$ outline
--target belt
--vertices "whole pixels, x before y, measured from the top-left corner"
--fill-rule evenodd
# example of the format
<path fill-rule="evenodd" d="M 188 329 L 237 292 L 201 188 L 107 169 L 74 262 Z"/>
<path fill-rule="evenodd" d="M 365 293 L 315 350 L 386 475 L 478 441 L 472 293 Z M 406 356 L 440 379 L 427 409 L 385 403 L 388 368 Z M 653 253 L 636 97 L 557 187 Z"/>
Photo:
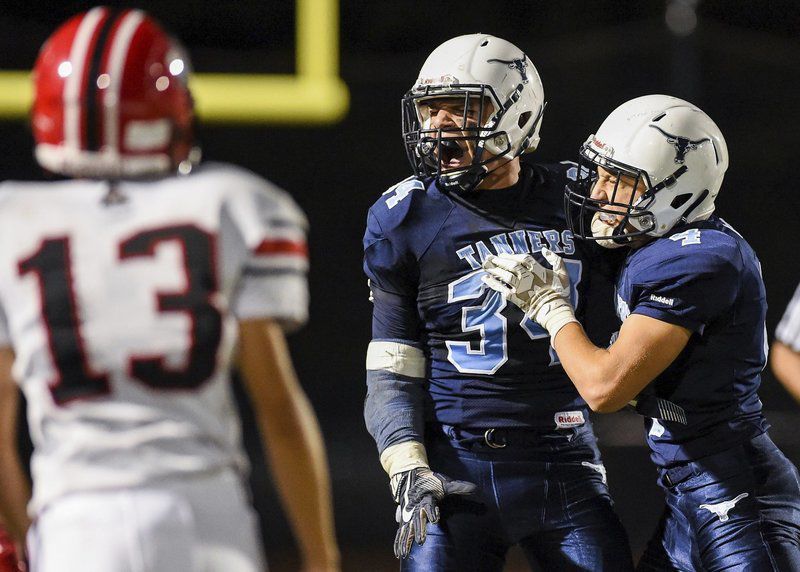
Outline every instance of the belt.
<path fill-rule="evenodd" d="M 563 429 L 522 427 L 514 428 L 463 428 L 446 425 L 440 425 L 438 430 L 450 439 L 459 441 L 464 444 L 475 444 L 488 447 L 492 449 L 503 449 L 510 445 L 543 445 L 554 439 L 565 439 L 570 442 L 581 427 Z"/>
<path fill-rule="evenodd" d="M 694 471 L 690 463 L 662 470 L 663 472 L 663 478 L 666 484 L 670 487 L 672 487 L 681 482 L 682 482 L 692 475 Z"/>

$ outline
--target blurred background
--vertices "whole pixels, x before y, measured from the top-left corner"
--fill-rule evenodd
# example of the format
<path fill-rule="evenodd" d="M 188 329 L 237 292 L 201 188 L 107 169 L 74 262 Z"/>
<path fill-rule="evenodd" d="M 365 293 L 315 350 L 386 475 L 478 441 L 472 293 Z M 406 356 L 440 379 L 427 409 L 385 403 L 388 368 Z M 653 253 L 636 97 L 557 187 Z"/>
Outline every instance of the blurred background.
<path fill-rule="evenodd" d="M 578 145 L 623 101 L 648 93 L 668 93 L 696 103 L 719 124 L 727 140 L 732 158 L 716 211 L 748 238 L 761 258 L 769 298 L 768 330 L 771 335 L 800 277 L 797 237 L 800 227 L 796 153 L 800 145 L 800 37 L 800 4 L 794 0 L 572 0 L 552 1 L 373 2 L 339 1 L 339 72 L 349 91 L 349 108 L 340 120 L 327 123 L 206 121 L 198 131 L 205 159 L 242 164 L 290 191 L 310 218 L 312 322 L 290 339 L 296 368 L 321 420 L 332 473 L 337 528 L 345 570 L 392 570 L 398 567 L 390 552 L 394 531 L 394 507 L 373 443 L 363 426 L 364 354 L 370 335 L 371 310 L 361 266 L 361 241 L 367 209 L 386 188 L 409 175 L 400 135 L 400 98 L 411 85 L 426 55 L 445 39 L 465 33 L 488 32 L 513 42 L 529 54 L 542 77 L 548 102 L 537 159 L 544 162 L 575 158 Z M 147 9 L 184 42 L 193 56 L 195 72 L 295 74 L 295 1 L 192 1 L 107 3 Z M 638 555 L 661 513 L 662 499 L 644 443 L 640 417 L 625 412 L 596 419 L 613 495 Z M 0 70 L 30 70 L 41 43 L 62 20 L 93 5 L 86 2 L 4 2 L 0 18 Z M 294 542 L 258 453 L 251 478 L 273 572 L 297 569 Z M 0 179 L 42 177 L 33 159 L 31 132 L 24 117 L 0 119 Z M 799 464 L 798 407 L 767 370 L 761 394 L 775 441 Z M 508 570 L 526 569 L 518 554 L 511 554 Z M 250 451 L 258 451 L 252 432 L 247 435 Z"/>

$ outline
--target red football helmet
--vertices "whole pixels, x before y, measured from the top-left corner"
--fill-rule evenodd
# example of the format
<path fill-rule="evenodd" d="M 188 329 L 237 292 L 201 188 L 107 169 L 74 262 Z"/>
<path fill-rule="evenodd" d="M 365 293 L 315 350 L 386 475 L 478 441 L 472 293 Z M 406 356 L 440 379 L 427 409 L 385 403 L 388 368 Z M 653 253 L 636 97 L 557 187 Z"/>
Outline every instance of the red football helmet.
<path fill-rule="evenodd" d="M 74 17 L 58 28 L 42 47 L 34 69 L 35 98 L 32 111 L 32 122 L 37 160 L 44 169 L 68 176 L 114 178 L 169 172 L 188 160 L 192 148 L 193 102 L 186 83 L 190 65 L 186 53 L 151 17 L 139 10 L 115 10 L 105 7 L 97 7 Z"/>

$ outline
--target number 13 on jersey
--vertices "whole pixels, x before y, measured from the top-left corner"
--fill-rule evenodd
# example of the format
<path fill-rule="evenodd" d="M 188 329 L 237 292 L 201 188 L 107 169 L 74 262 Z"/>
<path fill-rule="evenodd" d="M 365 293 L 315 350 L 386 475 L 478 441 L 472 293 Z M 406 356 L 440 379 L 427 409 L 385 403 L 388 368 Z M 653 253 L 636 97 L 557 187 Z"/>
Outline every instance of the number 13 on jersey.
<path fill-rule="evenodd" d="M 153 258 L 162 242 L 176 242 L 181 245 L 183 271 L 186 277 L 186 288 L 173 292 L 154 292 L 158 313 L 180 313 L 189 317 L 190 325 L 188 355 L 185 367 L 169 368 L 161 354 L 128 357 L 128 369 L 131 376 L 151 388 L 187 390 L 196 389 L 213 374 L 216 364 L 216 353 L 221 339 L 222 317 L 211 300 L 217 289 L 214 237 L 194 225 L 178 225 L 145 230 L 127 238 L 118 245 L 119 265 L 138 258 Z M 101 395 L 109 392 L 109 377 L 107 372 L 98 372 L 91 367 L 84 344 L 79 310 L 72 270 L 71 239 L 66 236 L 42 240 L 37 251 L 18 263 L 19 276 L 36 275 L 40 293 L 42 320 L 47 331 L 48 345 L 57 377 L 51 381 L 50 388 L 54 401 L 61 405 L 73 400 Z"/>

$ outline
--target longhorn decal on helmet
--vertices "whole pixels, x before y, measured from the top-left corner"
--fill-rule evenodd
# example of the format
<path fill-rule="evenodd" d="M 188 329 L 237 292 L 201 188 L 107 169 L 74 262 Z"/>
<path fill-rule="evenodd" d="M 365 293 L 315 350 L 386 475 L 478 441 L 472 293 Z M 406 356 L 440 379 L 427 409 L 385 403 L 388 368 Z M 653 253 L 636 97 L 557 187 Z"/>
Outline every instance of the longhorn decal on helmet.
<path fill-rule="evenodd" d="M 655 125 L 650 125 L 651 128 L 655 129 L 664 135 L 669 143 L 675 147 L 676 151 L 676 155 L 674 162 L 678 164 L 684 164 L 686 153 L 693 151 L 698 149 L 699 145 L 705 142 L 710 142 L 711 138 L 704 138 L 694 141 L 687 138 L 668 133 L 662 129 Z"/>

